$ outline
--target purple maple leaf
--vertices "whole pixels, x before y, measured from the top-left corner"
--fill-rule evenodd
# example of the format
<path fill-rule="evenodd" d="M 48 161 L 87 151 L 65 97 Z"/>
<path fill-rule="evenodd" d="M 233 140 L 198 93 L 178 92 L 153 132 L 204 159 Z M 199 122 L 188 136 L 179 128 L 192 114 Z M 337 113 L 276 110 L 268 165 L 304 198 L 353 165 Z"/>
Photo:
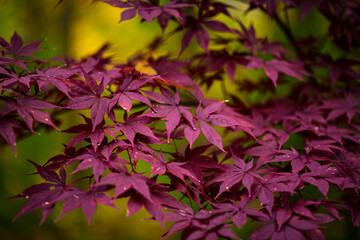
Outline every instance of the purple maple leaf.
<path fill-rule="evenodd" d="M 48 109 L 59 108 L 55 105 L 41 100 L 34 99 L 38 96 L 27 96 L 23 98 L 19 95 L 17 98 L 17 103 L 9 103 L 10 105 L 12 104 L 16 105 L 16 108 L 19 115 L 25 122 L 31 132 L 36 133 L 33 129 L 33 119 L 34 119 L 40 122 L 51 126 L 57 130 L 57 131 L 61 131 L 54 124 L 51 119 L 49 114 L 38 109 Z"/>
<path fill-rule="evenodd" d="M 156 139 L 158 139 L 153 133 L 151 129 L 145 125 L 150 122 L 150 118 L 146 117 L 143 117 L 139 114 L 142 112 L 133 114 L 128 117 L 126 112 L 124 112 L 124 122 L 117 122 L 114 128 L 114 133 L 116 133 L 120 131 L 122 131 L 124 135 L 130 142 L 132 146 L 134 146 L 134 142 L 135 134 L 138 133 Z"/>
<path fill-rule="evenodd" d="M 151 202 L 153 202 L 150 192 L 149 187 L 147 183 L 148 179 L 144 176 L 142 174 L 138 174 L 134 173 L 130 174 L 124 169 L 125 172 L 122 173 L 118 172 L 111 173 L 105 176 L 99 183 L 99 185 L 115 184 L 115 197 L 117 197 L 121 195 L 127 191 L 131 188 L 135 189 L 138 192 L 147 199 Z"/>
<path fill-rule="evenodd" d="M 192 124 L 193 120 L 193 117 L 188 107 L 184 107 L 180 105 L 180 96 L 178 91 L 174 94 L 169 90 L 165 88 L 161 87 L 161 94 L 156 92 L 142 91 L 151 98 L 156 101 L 163 104 L 170 104 L 168 105 L 163 105 L 157 106 L 156 111 L 150 110 L 150 113 L 144 115 L 144 116 L 155 117 L 165 117 L 165 124 L 167 131 L 167 135 L 168 143 L 170 140 L 170 135 L 176 128 L 179 124 L 181 119 L 181 113 L 186 118 L 188 122 Z"/>
<path fill-rule="evenodd" d="M 36 58 L 35 57 L 31 52 L 32 52 L 40 50 L 42 49 L 38 47 L 42 40 L 33 42 L 25 45 L 23 47 L 23 41 L 16 31 L 15 31 L 11 38 L 9 44 L 7 41 L 0 37 L 0 44 L 3 48 L 1 49 L 4 50 L 5 54 L 10 54 L 14 56 L 24 56 Z"/>
<path fill-rule="evenodd" d="M 223 164 L 222 167 L 226 170 L 218 176 L 208 182 L 207 181 L 207 185 L 217 182 L 221 182 L 218 193 L 215 198 L 219 197 L 223 192 L 229 189 L 236 184 L 241 182 L 248 191 L 250 197 L 251 193 L 251 188 L 255 181 L 261 179 L 261 176 L 251 169 L 253 169 L 253 161 L 246 163 L 241 159 L 235 155 L 232 155 L 232 159 L 235 165 L 229 164 Z"/>
<path fill-rule="evenodd" d="M 113 200 L 106 193 L 102 192 L 104 189 L 94 187 L 87 191 L 79 189 L 73 189 L 69 191 L 64 192 L 61 196 L 57 198 L 57 201 L 65 201 L 61 214 L 56 218 L 58 219 L 67 213 L 77 208 L 81 207 L 82 210 L 87 217 L 89 226 L 91 223 L 91 219 L 96 210 L 98 203 L 112 207 L 118 209 L 113 202 Z"/>
<path fill-rule="evenodd" d="M 344 99 L 336 99 L 324 100 L 322 106 L 319 107 L 322 109 L 326 109 L 330 110 L 329 114 L 327 116 L 327 121 L 333 120 L 339 117 L 344 114 L 346 114 L 346 115 L 350 124 L 352 118 L 354 117 L 356 113 L 359 113 L 359 110 L 357 108 L 359 105 L 359 101 L 356 100 L 352 94 L 347 94 Z"/>

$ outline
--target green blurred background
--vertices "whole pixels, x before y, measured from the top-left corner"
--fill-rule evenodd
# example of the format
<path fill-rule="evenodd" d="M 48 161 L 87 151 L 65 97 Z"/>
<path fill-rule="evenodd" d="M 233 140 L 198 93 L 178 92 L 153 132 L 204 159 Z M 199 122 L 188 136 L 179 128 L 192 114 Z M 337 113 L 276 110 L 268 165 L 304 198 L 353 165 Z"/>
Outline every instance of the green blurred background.
<path fill-rule="evenodd" d="M 47 48 L 36 55 L 46 60 L 59 55 L 68 55 L 80 59 L 93 53 L 107 42 L 111 42 L 111 48 L 108 53 L 117 62 L 123 62 L 143 48 L 156 36 L 161 34 L 161 29 L 155 24 L 141 23 L 139 18 L 119 23 L 121 10 L 102 3 L 93 4 L 87 0 L 64 0 L 62 4 L 56 7 L 58 0 L 0 0 L 0 36 L 9 40 L 15 29 L 23 38 L 25 43 L 41 39 L 45 40 L 41 46 Z M 0 146 L 0 238 L 5 240 L 20 239 L 38 240 L 47 239 L 77 240 L 114 239 L 159 239 L 164 232 L 156 221 L 144 221 L 149 215 L 142 209 L 139 214 L 126 218 L 126 201 L 122 200 L 116 203 L 122 210 L 118 211 L 100 205 L 93 218 L 91 227 L 87 225 L 85 216 L 80 209 L 66 215 L 55 223 L 55 219 L 61 209 L 59 205 L 42 227 L 38 226 L 42 215 L 39 210 L 21 217 L 14 222 L 10 222 L 24 204 L 24 199 L 16 200 L 7 200 L 7 198 L 18 194 L 26 188 L 41 181 L 38 176 L 26 176 L 35 170 L 25 159 L 30 159 L 40 164 L 45 163 L 49 158 L 62 151 L 62 143 L 68 143 L 69 139 L 64 133 L 42 131 L 40 136 L 35 135 L 18 141 L 17 146 L 18 157 L 14 157 L 12 150 L 7 146 Z M 284 37 L 269 19 L 262 13 L 253 10 L 244 20 L 246 25 L 253 23 L 259 36 L 269 35 L 272 39 L 283 39 Z M 300 36 L 305 36 L 310 33 L 322 35 L 326 30 L 327 22 L 313 11 L 303 24 L 293 24 L 293 31 Z M 343 224 L 333 224 L 327 231 L 327 239 L 346 239 L 350 223 L 347 219 Z M 168 44 L 162 47 L 161 51 L 165 53 L 170 51 L 174 52 L 174 46 L 179 46 L 181 34 L 170 39 Z M 206 93 L 210 96 L 220 99 L 226 98 L 220 90 L 218 82 Z M 248 223 L 238 232 L 239 236 L 246 239 L 255 227 Z M 242 78 L 264 75 L 251 69 L 237 74 Z M 60 129 L 64 129 L 74 123 L 74 116 L 63 115 L 64 126 Z M 198 46 L 194 42 L 186 51 L 190 54 Z M 249 96 L 242 92 L 244 98 L 252 98 L 258 101 L 261 95 Z M 230 84 L 227 80 L 224 85 L 230 91 Z M 298 19 L 298 15 L 294 13 L 290 18 Z M 170 239 L 178 239 L 180 235 L 175 235 Z M 244 11 L 246 5 L 238 4 Z M 242 19 L 244 16 L 236 16 Z M 176 48 L 175 54 L 179 53 Z"/>

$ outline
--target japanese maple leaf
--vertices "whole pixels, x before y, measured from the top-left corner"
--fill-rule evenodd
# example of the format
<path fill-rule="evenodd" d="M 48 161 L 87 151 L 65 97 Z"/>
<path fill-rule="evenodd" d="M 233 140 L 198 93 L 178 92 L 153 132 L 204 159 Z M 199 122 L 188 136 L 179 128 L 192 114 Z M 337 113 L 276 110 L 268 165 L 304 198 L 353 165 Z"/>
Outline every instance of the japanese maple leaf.
<path fill-rule="evenodd" d="M 180 9 L 179 8 L 187 7 L 189 6 L 193 6 L 193 4 L 183 3 L 179 3 L 178 4 L 179 0 L 173 0 L 163 5 L 158 7 L 161 11 L 160 15 L 157 16 L 158 20 L 159 23 L 163 30 L 167 27 L 168 22 L 172 16 L 178 18 L 183 24 L 184 20 L 182 16 L 181 18 L 182 13 Z"/>
<path fill-rule="evenodd" d="M 211 20 L 204 17 L 200 19 L 192 18 L 187 19 L 186 23 L 188 27 L 182 39 L 181 46 L 181 51 L 180 49 L 179 55 L 179 57 L 182 53 L 189 45 L 194 39 L 196 36 L 198 44 L 202 48 L 203 48 L 208 55 L 210 54 L 208 47 L 210 42 L 210 37 L 209 33 L 206 29 L 205 26 L 206 27 L 212 30 L 222 32 L 227 32 L 231 33 L 232 31 L 227 25 L 222 22 L 215 20 Z"/>
<path fill-rule="evenodd" d="M 15 57 L 11 57 L 3 56 L 0 55 L 0 66 L 4 66 L 5 67 L 10 65 L 11 64 L 12 64 L 19 67 L 24 69 L 28 72 L 30 72 L 27 67 L 25 63 L 27 62 L 23 60 Z M 1 41 L 1 37 L 0 39 Z"/>
<path fill-rule="evenodd" d="M 33 119 L 34 119 L 40 122 L 51 126 L 57 130 L 57 131 L 61 131 L 54 124 L 51 120 L 50 115 L 47 113 L 41 111 L 38 109 L 52 109 L 57 108 L 59 107 L 55 105 L 44 101 L 35 99 L 38 96 L 28 96 L 24 97 L 18 96 L 17 99 L 17 103 L 8 103 L 16 105 L 16 109 L 20 117 L 24 120 L 28 127 L 31 132 L 36 133 L 33 129 Z"/>
<path fill-rule="evenodd" d="M 252 240 L 269 239 L 267 238 L 283 240 L 289 239 L 306 240 L 304 233 L 309 234 L 313 237 L 319 239 L 324 239 L 324 237 L 319 229 L 319 224 L 325 223 L 327 222 L 322 219 L 327 218 L 328 223 L 334 220 L 331 216 L 324 214 L 314 214 L 315 219 L 311 220 L 303 218 L 296 216 L 291 216 L 291 211 L 284 212 L 282 207 L 275 210 L 266 222 L 272 224 L 264 225 L 257 229 L 251 234 L 249 239 Z"/>
<path fill-rule="evenodd" d="M 160 175 L 164 175 L 166 171 L 168 171 L 175 176 L 180 179 L 185 183 L 186 183 L 185 178 L 185 176 L 190 177 L 188 178 L 194 182 L 194 183 L 200 187 L 199 184 L 200 180 L 199 180 L 187 169 L 183 167 L 182 166 L 186 163 L 182 162 L 177 162 L 173 161 L 167 163 L 165 158 L 161 150 L 160 151 L 160 156 L 155 153 L 156 154 L 148 155 L 142 155 L 141 158 L 146 161 L 152 164 L 151 168 L 152 172 L 152 175 L 158 174 Z"/>
<path fill-rule="evenodd" d="M 95 131 L 97 125 L 101 123 L 104 119 L 105 113 L 109 113 L 109 99 L 101 96 L 101 95 L 105 89 L 106 85 L 105 86 L 105 81 L 101 81 L 100 85 L 98 85 L 97 81 L 90 75 L 80 66 L 81 69 L 86 81 L 86 82 L 82 84 L 86 87 L 81 89 L 87 93 L 85 96 L 78 96 L 71 99 L 67 102 L 66 107 L 68 108 L 77 110 L 91 108 L 92 131 Z"/>
<path fill-rule="evenodd" d="M 71 173 L 73 174 L 81 170 L 84 170 L 89 168 L 92 167 L 94 176 L 96 182 L 99 182 L 100 178 L 104 173 L 106 169 L 106 159 L 98 153 L 91 150 L 87 149 L 87 152 L 75 157 L 71 160 L 73 161 L 78 160 L 82 161 L 78 164 L 77 168 Z"/>
<path fill-rule="evenodd" d="M 193 143 L 198 137 L 201 131 L 208 141 L 216 146 L 220 149 L 225 152 L 224 148 L 223 150 L 222 138 L 216 131 L 213 127 L 212 127 L 207 123 L 209 122 L 216 126 L 227 127 L 233 127 L 239 125 L 243 125 L 235 117 L 229 116 L 224 115 L 226 114 L 216 113 L 216 112 L 221 109 L 222 105 L 225 101 L 220 102 L 216 102 L 210 104 L 202 110 L 201 107 L 201 101 L 195 111 L 195 115 L 189 125 L 185 127 L 184 132 L 185 137 L 189 143 L 191 148 Z"/>
<path fill-rule="evenodd" d="M 38 47 L 42 40 L 33 42 L 25 45 L 23 47 L 23 41 L 16 31 L 15 31 L 11 38 L 9 44 L 7 41 L 0 37 L 0 45 L 4 47 L 3 48 L 2 50 L 6 53 L 4 54 L 10 54 L 16 56 L 24 56 L 36 58 L 35 57 L 31 52 L 32 52 L 40 50 L 42 49 Z"/>
<path fill-rule="evenodd" d="M 174 209 L 173 212 L 165 212 L 164 215 L 165 215 L 164 220 L 168 222 L 175 222 L 170 228 L 167 233 L 163 234 L 163 238 L 166 238 L 176 232 L 183 231 L 181 230 L 191 229 L 191 227 L 201 228 L 205 227 L 204 220 L 205 220 L 212 216 L 212 215 L 211 211 L 207 211 L 202 209 L 196 213 L 194 213 L 193 209 L 186 205 L 182 206 L 184 207 L 178 209 Z"/>
<path fill-rule="evenodd" d="M 98 185 L 103 185 L 114 184 L 115 186 L 115 197 L 117 197 L 121 195 L 127 191 L 132 188 L 133 189 L 138 192 L 147 199 L 151 202 L 153 202 L 153 200 L 151 196 L 148 184 L 147 185 L 148 178 L 139 173 L 135 173 L 129 174 L 131 173 L 127 172 L 126 168 L 123 168 L 123 172 L 114 172 L 107 175 L 102 179 L 101 180 Z"/>
<path fill-rule="evenodd" d="M 307 145 L 305 148 L 306 153 L 308 153 L 312 150 L 319 150 L 328 152 L 333 153 L 332 149 L 336 149 L 342 151 L 346 151 L 341 147 L 339 147 L 335 145 L 332 144 L 337 142 L 334 140 L 311 140 L 313 141 L 306 140 L 306 144 Z"/>
<path fill-rule="evenodd" d="M 164 220 L 163 206 L 167 208 L 174 209 L 178 209 L 182 207 L 178 200 L 169 194 L 165 192 L 169 191 L 168 190 L 167 186 L 163 186 L 154 182 L 150 178 L 151 185 L 150 192 L 152 201 L 142 195 L 142 194 L 130 192 L 130 198 L 127 204 L 127 216 L 131 216 L 140 210 L 143 205 L 149 214 L 150 213 L 155 220 L 159 222 L 162 227 L 164 227 L 162 223 Z"/>
<path fill-rule="evenodd" d="M 104 126 L 104 122 L 102 122 L 96 127 L 94 131 L 93 130 L 92 121 L 88 118 L 81 114 L 80 114 L 84 119 L 86 123 L 87 124 L 79 124 L 72 127 L 62 131 L 64 132 L 73 133 L 77 133 L 78 135 L 71 140 L 67 146 L 66 149 L 71 147 L 81 142 L 87 138 L 90 137 L 91 143 L 93 147 L 95 152 L 96 152 L 99 146 L 103 140 L 106 132 L 115 138 L 113 134 L 113 132 L 110 128 L 110 126 Z"/>
<path fill-rule="evenodd" d="M 60 67 L 56 67 L 45 69 L 40 70 L 36 68 L 36 73 L 32 74 L 29 75 L 29 77 L 37 82 L 38 85 L 40 90 L 44 90 L 47 94 L 48 90 L 49 92 L 50 84 L 54 86 L 60 91 L 70 98 L 71 98 L 70 93 L 71 91 L 69 87 L 63 79 L 66 79 L 75 73 L 67 69 L 62 69 L 63 66 L 58 66 Z"/>
<path fill-rule="evenodd" d="M 124 147 L 129 145 L 120 140 L 115 143 L 113 142 L 109 144 L 104 147 L 101 147 L 101 151 L 96 152 L 92 149 L 84 148 L 79 155 L 73 157 L 73 158 L 69 159 L 67 163 L 69 164 L 75 161 L 79 160 L 81 161 L 78 165 L 76 169 L 72 173 L 72 174 L 81 170 L 85 170 L 91 167 L 94 169 L 92 170 L 96 183 L 99 183 L 100 178 L 104 173 L 107 168 L 112 171 L 116 171 L 124 169 L 123 165 L 129 163 L 123 159 L 116 154 L 112 154 L 115 146 L 122 146 Z M 121 152 L 121 148 L 118 152 L 119 153 Z"/>
<path fill-rule="evenodd" d="M 330 124 L 325 127 L 327 128 L 322 128 L 320 127 L 318 136 L 327 136 L 335 140 L 342 145 L 343 143 L 342 138 L 346 138 L 351 139 L 351 136 L 348 134 L 355 133 L 351 130 L 346 128 L 339 128 L 335 125 L 330 125 Z"/>
<path fill-rule="evenodd" d="M 22 207 L 20 211 L 13 219 L 14 221 L 19 217 L 30 212 L 42 207 L 43 209 L 42 216 L 41 225 L 54 209 L 57 199 L 65 190 L 69 188 L 66 184 L 66 172 L 64 168 L 60 168 L 59 175 L 54 171 L 46 167 L 38 165 L 34 162 L 29 160 L 37 169 L 36 173 L 40 175 L 43 179 L 47 181 L 46 183 L 42 183 L 34 185 L 26 189 L 18 195 L 11 198 L 24 198 L 28 199 L 24 206 Z"/>
<path fill-rule="evenodd" d="M 209 58 L 210 62 L 210 70 L 212 71 L 216 71 L 222 68 L 223 67 L 225 67 L 225 71 L 232 83 L 236 72 L 236 66 L 237 64 L 241 65 L 245 65 L 249 62 L 248 61 L 245 57 L 239 54 L 235 53 L 230 54 L 226 51 L 211 51 L 210 54 Z"/>
<path fill-rule="evenodd" d="M 317 206 L 319 203 L 318 201 L 305 200 L 299 199 L 294 202 L 291 203 L 290 207 L 293 213 L 297 214 L 302 217 L 304 217 L 310 219 L 316 219 L 313 213 L 310 209 L 311 209 L 311 205 Z"/>
<path fill-rule="evenodd" d="M 150 122 L 148 117 L 143 117 L 138 113 L 133 114 L 128 117 L 126 112 L 124 112 L 124 122 L 117 122 L 114 128 L 114 133 L 121 131 L 122 131 L 124 135 L 130 142 L 132 146 L 134 146 L 134 142 L 135 134 L 138 133 L 148 136 L 155 139 L 158 139 L 153 133 L 152 131 L 146 124 Z"/>
<path fill-rule="evenodd" d="M 264 40 L 256 37 L 256 32 L 254 26 L 251 24 L 248 29 L 245 26 L 241 21 L 237 20 L 237 22 L 241 28 L 242 31 L 234 31 L 234 35 L 235 34 L 241 37 L 240 38 L 239 40 L 243 45 L 245 50 L 251 50 L 254 56 L 256 56 L 258 51 L 258 49 L 261 44 L 260 43 Z"/>
<path fill-rule="evenodd" d="M 239 203 L 212 203 L 212 205 L 215 209 L 210 211 L 215 214 L 228 214 L 231 219 L 236 226 L 236 227 L 240 228 L 245 224 L 248 219 L 248 217 L 261 218 L 266 218 L 267 216 L 263 213 L 253 208 L 247 208 L 247 207 L 251 202 L 253 199 L 246 196 L 245 196 L 243 197 L 242 197 Z"/>
<path fill-rule="evenodd" d="M 158 221 L 161 226 L 164 227 L 162 221 L 163 223 L 163 218 L 164 218 L 162 210 L 161 202 L 159 198 L 154 198 L 153 196 L 154 201 L 149 201 L 148 199 L 137 193 L 132 193 L 130 198 L 127 204 L 127 216 L 131 216 L 137 212 L 144 206 L 147 211 L 152 215 L 152 219 Z"/>
<path fill-rule="evenodd" d="M 248 155 L 258 157 L 258 161 L 256 163 L 256 169 L 269 162 L 276 154 L 279 149 L 279 146 L 277 142 L 273 140 L 269 140 L 271 141 L 258 141 L 259 145 L 250 148 L 245 151 L 245 154 Z"/>
<path fill-rule="evenodd" d="M 118 88 L 111 101 L 113 103 L 111 104 L 118 102 L 119 106 L 121 107 L 129 113 L 132 107 L 132 99 L 135 100 L 139 101 L 148 105 L 151 109 L 152 105 L 148 98 L 143 95 L 138 91 L 140 87 L 155 77 L 142 77 L 134 78 L 133 72 L 132 74 L 126 77 Z"/>
<path fill-rule="evenodd" d="M 167 142 L 160 139 L 155 138 L 140 134 L 136 134 L 134 140 L 134 145 L 129 144 L 126 148 L 131 158 L 134 162 L 134 166 L 136 169 L 136 165 L 142 153 L 146 154 L 153 153 L 154 151 L 150 146 L 149 148 L 148 144 L 168 144 Z"/>
<path fill-rule="evenodd" d="M 267 209 L 270 214 L 275 201 L 274 195 L 274 192 L 286 192 L 293 193 L 293 188 L 289 187 L 287 183 L 289 180 L 286 176 L 270 174 L 265 174 L 260 181 L 255 181 L 254 186 L 252 190 L 253 191 L 252 195 L 257 195 L 258 193 L 258 199 L 262 206 Z"/>
<path fill-rule="evenodd" d="M 165 105 L 157 106 L 156 112 L 152 111 L 144 116 L 157 117 L 161 117 L 159 118 L 165 117 L 165 124 L 167 131 L 167 137 L 168 143 L 170 140 L 170 135 L 176 128 L 179 125 L 181 117 L 180 112 L 191 124 L 193 119 L 191 112 L 188 109 L 188 107 L 184 107 L 180 105 L 180 98 L 178 90 L 174 95 L 170 90 L 165 88 L 161 87 L 161 94 L 156 92 L 146 91 L 142 91 L 147 95 L 154 100 L 160 103 L 169 105 Z"/>
<path fill-rule="evenodd" d="M 178 9 L 181 8 L 185 7 L 192 6 L 192 4 L 183 3 L 179 3 L 178 4 L 179 0 L 173 0 L 161 6 L 140 4 L 134 5 L 133 4 L 134 8 L 125 10 L 122 14 L 121 19 L 121 21 L 126 20 L 130 17 L 132 18 L 136 10 L 138 10 L 138 15 L 145 20 L 150 23 L 153 19 L 162 15 L 167 15 L 172 16 L 177 18 L 181 21 L 183 21 L 183 18 L 182 18 Z M 165 26 L 166 28 L 167 22 L 162 21 L 160 26 L 164 28 Z M 161 17 L 165 17 L 167 16 L 163 16 Z"/>
<path fill-rule="evenodd" d="M 170 82 L 184 86 L 193 85 L 194 81 L 186 74 L 180 71 L 179 70 L 185 67 L 187 64 L 186 62 L 174 61 L 170 61 L 169 59 L 169 55 L 156 59 L 150 58 L 149 57 L 148 61 L 151 67 L 163 78 L 170 81 Z"/>
<path fill-rule="evenodd" d="M 31 79 L 30 79 L 29 75 L 21 76 L 17 76 L 19 75 L 11 71 L 7 71 L 7 70 L 1 67 L 0 68 L 0 74 L 4 75 L 7 77 L 2 77 L 0 78 L 0 82 L 3 88 L 5 87 L 10 88 L 17 83 L 19 84 L 20 83 L 27 86 L 28 87 L 30 87 L 30 83 Z"/>
<path fill-rule="evenodd" d="M 232 225 L 223 223 L 228 219 L 228 216 L 224 215 L 225 216 L 219 215 L 221 216 L 217 216 L 210 220 L 209 224 L 204 227 L 196 229 L 195 229 L 189 234 L 188 239 L 201 239 L 205 237 L 209 239 L 227 238 L 228 239 L 239 239 L 233 231 L 229 227 Z"/>
<path fill-rule="evenodd" d="M 56 218 L 58 219 L 67 213 L 77 208 L 81 207 L 82 210 L 87 217 L 89 226 L 91 223 L 91 219 L 96 210 L 98 203 L 112 207 L 118 209 L 113 202 L 113 199 L 111 198 L 105 193 L 102 191 L 107 190 L 96 186 L 87 191 L 79 189 L 73 189 L 69 191 L 64 192 L 61 196 L 57 198 L 57 201 L 65 201 L 61 214 Z"/>
<path fill-rule="evenodd" d="M 207 186 L 215 182 L 221 182 L 218 193 L 215 198 L 219 197 L 223 192 L 229 189 L 236 184 L 241 182 L 248 191 L 250 197 L 251 193 L 251 188 L 254 183 L 254 180 L 260 180 L 261 176 L 251 169 L 253 169 L 253 161 L 246 163 L 240 158 L 235 155 L 232 155 L 232 159 L 235 165 L 229 164 L 223 164 L 222 167 L 226 170 L 218 176 L 208 182 L 207 181 Z"/>
<path fill-rule="evenodd" d="M 299 122 L 305 122 L 310 124 L 313 121 L 315 121 L 319 123 L 326 124 L 327 122 L 323 116 L 323 112 L 324 112 L 317 104 L 311 103 L 313 104 L 307 104 L 302 111 L 297 111 L 295 114 Z"/>
<path fill-rule="evenodd" d="M 15 132 L 12 126 L 15 120 L 7 117 L 0 117 L 0 134 L 5 141 L 11 146 L 16 157 L 16 137 Z"/>
<path fill-rule="evenodd" d="M 203 180 L 204 176 L 203 172 L 210 169 L 224 171 L 224 169 L 219 165 L 217 161 L 210 157 L 205 154 L 205 151 L 211 147 L 211 144 L 208 145 L 200 146 L 190 149 L 190 145 L 188 145 L 184 153 L 184 154 L 179 153 L 171 155 L 175 158 L 175 162 L 181 162 L 185 164 L 180 167 L 187 169 L 197 180 L 193 182 L 202 189 Z"/>
<path fill-rule="evenodd" d="M 352 94 L 347 94 L 344 99 L 334 99 L 324 100 L 322 106 L 320 106 L 321 109 L 325 109 L 330 110 L 329 114 L 327 116 L 326 120 L 329 121 L 337 118 L 344 114 L 346 114 L 346 115 L 350 124 L 352 118 L 354 117 L 356 113 L 359 113 L 359 110 L 357 109 L 359 105 L 359 101 L 356 100 Z"/>
<path fill-rule="evenodd" d="M 336 160 L 331 160 L 334 165 L 338 171 L 340 175 L 344 177 L 343 189 L 344 188 L 353 188 L 356 190 L 355 191 L 359 192 L 360 188 L 360 171 L 359 156 L 353 153 L 349 152 L 339 152 L 336 156 Z"/>
<path fill-rule="evenodd" d="M 340 186 L 343 182 L 343 178 L 339 177 L 337 169 L 331 166 L 331 164 L 322 165 L 315 161 L 314 161 L 305 165 L 312 170 L 307 172 L 301 173 L 281 173 L 280 175 L 288 176 L 289 181 L 288 185 L 293 189 L 294 189 L 300 186 L 305 182 L 310 184 L 316 186 L 321 193 L 326 197 L 329 189 L 329 182 Z"/>
<path fill-rule="evenodd" d="M 119 0 L 96 0 L 99 1 L 105 2 L 113 6 L 123 8 L 127 8 L 121 14 L 121 18 L 120 22 L 131 19 L 135 17 L 136 13 L 142 18 L 150 23 L 154 18 L 158 17 L 162 14 L 164 14 L 176 17 L 182 20 L 180 13 L 177 9 L 189 6 L 193 6 L 191 4 L 183 3 L 178 3 L 178 0 L 174 0 L 167 3 L 161 6 L 154 5 L 150 5 L 149 3 L 142 1 L 133 1 L 123 2 Z M 162 28 L 167 25 L 167 22 L 161 24 Z"/>
<path fill-rule="evenodd" d="M 279 59 L 273 59 L 268 61 L 264 61 L 263 59 L 256 57 L 248 57 L 249 61 L 248 65 L 243 69 L 257 69 L 262 68 L 264 69 L 267 76 L 271 79 L 275 86 L 276 86 L 278 77 L 278 73 L 281 72 L 296 78 L 300 80 L 303 80 L 302 74 L 308 74 L 303 69 L 303 67 L 301 63 L 292 61 L 287 61 Z"/>

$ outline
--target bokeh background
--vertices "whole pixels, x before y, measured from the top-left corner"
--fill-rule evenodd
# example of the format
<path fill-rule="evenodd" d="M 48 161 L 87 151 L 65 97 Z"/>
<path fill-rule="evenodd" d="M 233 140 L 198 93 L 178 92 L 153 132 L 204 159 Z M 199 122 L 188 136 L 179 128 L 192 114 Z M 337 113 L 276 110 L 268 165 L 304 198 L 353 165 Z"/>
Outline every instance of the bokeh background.
<path fill-rule="evenodd" d="M 112 56 L 115 62 L 122 63 L 142 49 L 156 36 L 161 34 L 161 28 L 156 24 L 140 23 L 140 19 L 136 18 L 119 24 L 121 10 L 102 3 L 93 3 L 89 0 L 64 0 L 62 4 L 57 6 L 58 0 L 0 0 L 0 36 L 8 41 L 15 30 L 23 37 L 24 43 L 44 39 L 42 46 L 46 49 L 37 53 L 38 57 L 49 59 L 59 55 L 66 55 L 79 59 L 83 58 L 93 53 L 106 43 L 111 43 L 111 47 L 107 54 Z M 87 225 L 85 217 L 80 208 L 66 215 L 58 221 L 54 221 L 62 208 L 58 207 L 47 221 L 42 226 L 38 225 L 41 218 L 41 211 L 36 211 L 21 217 L 14 222 L 11 221 L 24 203 L 24 199 L 16 200 L 6 199 L 18 194 L 26 188 L 41 181 L 37 176 L 27 176 L 35 170 L 25 159 L 30 159 L 40 164 L 45 163 L 49 158 L 62 151 L 62 143 L 70 142 L 64 133 L 41 131 L 41 135 L 34 135 L 18 141 L 17 148 L 18 154 L 16 158 L 9 146 L 0 146 L 0 238 L 7 240 L 19 239 L 40 240 L 57 239 L 68 240 L 147 239 L 145 240 L 160 239 L 164 231 L 157 222 L 144 220 L 150 216 L 143 210 L 131 217 L 126 217 L 126 200 L 121 200 L 116 204 L 123 210 L 117 211 L 105 206 L 99 206 L 93 218 L 91 227 Z M 244 21 L 244 25 L 254 24 L 259 36 L 268 36 L 272 39 L 285 40 L 283 36 L 272 22 L 262 13 L 253 11 L 244 19 L 242 15 L 236 16 Z M 320 15 L 313 11 L 303 23 L 292 25 L 294 33 L 299 36 L 306 36 L 310 34 L 318 35 L 325 34 L 327 27 L 327 22 Z M 333 224 L 327 231 L 327 239 L 351 239 L 351 221 L 347 219 L 341 224 Z M 162 53 L 173 52 L 178 53 L 177 48 L 181 40 L 181 35 L 175 35 L 161 49 Z M 207 92 L 208 96 L 224 99 L 219 87 L 215 85 Z M 237 234 L 246 239 L 255 227 L 248 223 Z M 261 77 L 261 73 L 252 70 L 248 70 L 237 74 L 244 77 Z M 64 123 L 62 130 L 74 123 L 74 118 L 68 119 L 65 114 L 63 118 Z M 197 44 L 193 43 L 183 55 L 189 54 L 197 48 Z M 296 12 L 288 16 L 290 21 L 300 18 Z M 258 99 L 265 96 L 254 95 L 250 97 L 243 92 L 245 98 Z M 238 7 L 245 9 L 246 5 L 239 3 Z M 179 239 L 179 235 L 175 235 L 170 239 Z M 328 51 L 334 51 L 329 47 L 325 47 Z M 229 89 L 229 81 L 226 81 L 227 86 Z M 153 53 L 155 56 L 160 53 Z"/>

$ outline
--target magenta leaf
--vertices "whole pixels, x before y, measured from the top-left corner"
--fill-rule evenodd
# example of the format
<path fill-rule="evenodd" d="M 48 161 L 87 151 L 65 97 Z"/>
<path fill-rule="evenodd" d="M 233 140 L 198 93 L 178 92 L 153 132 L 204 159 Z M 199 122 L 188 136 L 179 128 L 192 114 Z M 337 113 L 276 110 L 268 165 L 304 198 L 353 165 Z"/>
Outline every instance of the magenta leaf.
<path fill-rule="evenodd" d="M 220 135 L 216 132 L 214 128 L 213 128 L 209 125 L 203 121 L 199 121 L 201 130 L 204 135 L 209 141 L 209 142 L 213 144 L 223 151 L 225 152 L 225 150 L 223 148 L 222 139 Z"/>

